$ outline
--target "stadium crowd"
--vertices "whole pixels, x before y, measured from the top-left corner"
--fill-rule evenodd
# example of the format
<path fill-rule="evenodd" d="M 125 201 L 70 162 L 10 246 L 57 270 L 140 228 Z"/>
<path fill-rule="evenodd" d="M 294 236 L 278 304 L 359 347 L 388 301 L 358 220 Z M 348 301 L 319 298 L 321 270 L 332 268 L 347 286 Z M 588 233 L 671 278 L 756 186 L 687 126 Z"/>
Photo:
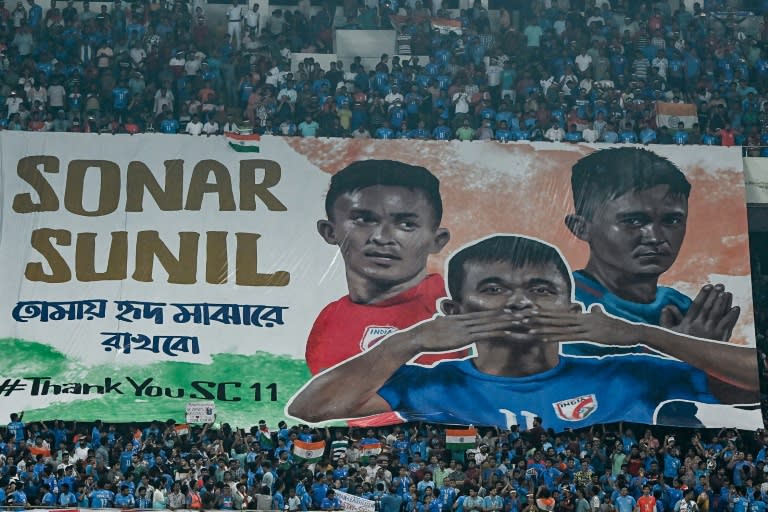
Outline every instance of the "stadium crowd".
<path fill-rule="evenodd" d="M 56 2 L 47 10 L 30 0 L 6 8 L 0 1 L 0 109 L 0 127 L 11 130 L 116 133 L 160 132 L 210 135 L 228 131 L 279 135 L 389 138 L 590 141 L 639 143 L 744 145 L 748 154 L 758 155 L 768 142 L 768 23 L 753 23 L 766 13 L 765 1 L 714 0 L 672 10 L 670 2 L 614 0 L 510 2 L 492 16 L 480 0 L 459 14 L 460 33 L 434 28 L 451 15 L 437 2 L 383 0 L 379 6 L 348 0 L 340 6 L 326 0 L 315 14 L 305 0 L 295 10 L 278 8 L 262 17 L 258 4 L 241 6 L 236 0 L 227 8 L 226 36 L 208 16 L 206 2 L 133 0 L 91 10 L 89 3 Z M 384 28 L 397 27 L 397 56 L 382 55 L 378 64 L 366 69 L 361 58 L 332 63 L 324 70 L 312 57 L 291 65 L 292 54 L 329 52 L 334 28 Z M 694 125 L 657 126 L 655 101 L 695 104 L 698 119 Z M 749 7 L 757 16 L 733 10 Z"/>
<path fill-rule="evenodd" d="M 23 414 L 13 414 L 0 447 L 0 501 L 14 511 L 39 505 L 48 508 L 192 509 L 341 510 L 337 491 L 372 500 L 380 512 L 697 512 L 755 512 L 765 510 L 768 499 L 768 435 L 764 430 L 748 433 L 725 429 L 719 431 L 632 429 L 620 424 L 555 434 L 536 421 L 528 431 L 480 429 L 470 446 L 446 444 L 444 427 L 425 424 L 405 424 L 383 429 L 313 429 L 306 425 L 288 426 L 284 421 L 272 432 L 263 421 L 247 430 L 222 425 L 180 429 L 172 420 L 142 425 L 73 424 L 60 422 L 23 424 Z M 297 459 L 292 448 L 295 441 L 326 441 L 324 456 L 318 461 Z"/>
<path fill-rule="evenodd" d="M 10 130 L 109 133 L 161 132 L 212 135 L 227 131 L 294 136 L 398 138 L 594 141 L 638 143 L 744 145 L 749 155 L 768 153 L 768 23 L 755 34 L 743 27 L 745 15 L 719 13 L 748 7 L 765 16 L 767 6 L 715 1 L 672 11 L 669 2 L 632 1 L 566 2 L 523 1 L 500 10 L 498 24 L 478 0 L 460 15 L 461 33 L 435 31 L 430 20 L 449 16 L 436 2 L 387 0 L 377 8 L 344 1 L 342 23 L 334 22 L 335 3 L 331 0 L 312 16 L 306 4 L 265 15 L 234 0 L 227 10 L 227 35 L 219 37 L 203 3 L 133 1 L 91 11 L 88 1 L 44 10 L 32 0 L 8 8 L 0 1 L 0 127 Z M 0 442 L 0 503 L 15 511 L 37 506 L 49 508 L 341 510 L 335 490 L 374 500 L 380 512 L 765 512 L 768 501 L 768 433 L 707 430 L 609 425 L 558 434 L 537 423 L 527 431 L 484 429 L 469 449 L 447 446 L 444 426 L 409 424 L 374 430 L 347 428 L 316 429 L 282 422 L 273 431 L 263 422 L 246 430 L 225 424 L 181 429 L 172 421 L 144 425 L 23 422 L 23 413 L 13 415 Z M 334 28 L 388 27 L 394 13 L 399 57 L 385 55 L 369 70 L 359 60 L 335 62 L 324 70 L 310 57 L 290 71 L 291 54 L 329 52 Z M 691 129 L 656 127 L 655 100 L 696 105 L 699 120 Z M 768 313 L 766 277 L 756 268 L 754 285 L 760 369 L 766 377 Z M 294 441 L 327 441 L 321 461 L 305 461 L 294 455 Z"/>

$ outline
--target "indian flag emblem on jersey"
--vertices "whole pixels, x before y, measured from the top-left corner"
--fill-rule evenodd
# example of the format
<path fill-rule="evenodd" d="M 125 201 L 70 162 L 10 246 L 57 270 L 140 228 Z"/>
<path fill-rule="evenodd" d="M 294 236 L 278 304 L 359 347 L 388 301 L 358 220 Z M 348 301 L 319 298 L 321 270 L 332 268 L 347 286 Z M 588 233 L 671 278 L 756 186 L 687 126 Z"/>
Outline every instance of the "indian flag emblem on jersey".
<path fill-rule="evenodd" d="M 368 326 L 365 330 L 364 334 L 360 342 L 360 348 L 364 351 L 370 348 L 379 341 L 386 336 L 397 330 L 397 327 L 387 326 Z"/>
<path fill-rule="evenodd" d="M 585 419 L 596 411 L 598 406 L 598 402 L 594 394 L 591 394 L 560 401 L 553 404 L 556 415 L 560 418 L 566 421 L 580 421 Z"/>

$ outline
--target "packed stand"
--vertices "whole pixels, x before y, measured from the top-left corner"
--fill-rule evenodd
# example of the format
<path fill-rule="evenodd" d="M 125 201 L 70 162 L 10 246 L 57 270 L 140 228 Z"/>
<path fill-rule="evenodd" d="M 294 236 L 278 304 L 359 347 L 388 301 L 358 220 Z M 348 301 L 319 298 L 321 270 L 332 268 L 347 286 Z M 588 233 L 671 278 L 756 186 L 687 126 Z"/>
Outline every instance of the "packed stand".
<path fill-rule="evenodd" d="M 763 512 L 768 498 L 766 468 L 767 434 L 761 430 L 754 432 L 644 429 L 635 432 L 621 424 L 555 435 L 536 420 L 528 431 L 481 429 L 470 446 L 447 444 L 444 427 L 415 423 L 368 431 L 343 428 L 313 429 L 305 425 L 289 427 L 283 422 L 272 432 L 263 421 L 246 431 L 225 425 L 180 430 L 172 421 L 142 425 L 71 424 L 60 422 L 23 424 L 23 414 L 13 414 L 0 444 L 0 502 L 17 511 L 32 506 L 63 508 L 179 509 L 340 510 L 342 505 L 337 492 L 372 500 L 380 512 L 667 512 Z M 319 462 L 296 457 L 295 441 L 325 441 L 325 450 Z"/>
<path fill-rule="evenodd" d="M 433 28 L 450 16 L 439 2 L 384 0 L 377 8 L 350 0 L 339 6 L 343 16 L 335 17 L 337 3 L 327 0 L 316 13 L 302 0 L 296 9 L 276 8 L 268 15 L 235 0 L 227 7 L 226 36 L 220 37 L 207 16 L 207 3 L 133 1 L 91 11 L 88 0 L 77 6 L 71 1 L 45 11 L 32 0 L 9 9 L 0 3 L 0 69 L 2 76 L 0 127 L 11 130 L 116 133 L 160 132 L 211 135 L 226 131 L 293 136 L 483 140 L 534 140 L 679 144 L 744 145 L 749 155 L 768 154 L 768 109 L 766 105 L 768 23 L 755 28 L 754 17 L 733 10 L 747 7 L 764 16 L 766 2 L 710 1 L 672 12 L 668 2 L 614 0 L 610 2 L 573 2 L 569 11 L 557 7 L 570 2 L 517 2 L 519 9 L 500 8 L 498 24 L 478 0 L 452 23 L 461 26 L 461 34 Z M 384 55 L 371 70 L 364 67 L 361 59 L 333 62 L 324 70 L 311 58 L 303 59 L 291 73 L 291 54 L 330 52 L 333 28 L 389 28 L 398 28 L 397 47 L 403 57 Z M 695 104 L 698 120 L 691 128 L 656 126 L 655 101 Z"/>

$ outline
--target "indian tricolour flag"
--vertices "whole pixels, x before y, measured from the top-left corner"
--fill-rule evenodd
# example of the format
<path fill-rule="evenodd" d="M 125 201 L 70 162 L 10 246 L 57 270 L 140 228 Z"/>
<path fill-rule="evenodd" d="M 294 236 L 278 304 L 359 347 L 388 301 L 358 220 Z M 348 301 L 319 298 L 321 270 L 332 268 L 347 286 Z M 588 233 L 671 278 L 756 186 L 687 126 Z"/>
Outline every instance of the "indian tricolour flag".
<path fill-rule="evenodd" d="M 444 35 L 453 32 L 458 35 L 462 35 L 462 25 L 461 20 L 448 18 L 430 18 L 431 25 L 433 30 L 438 30 L 440 34 Z"/>
<path fill-rule="evenodd" d="M 268 430 L 264 430 L 260 429 L 258 439 L 259 444 L 262 450 L 269 449 L 273 448 L 273 444 L 271 434 Z"/>
<path fill-rule="evenodd" d="M 227 140 L 230 147 L 236 151 L 241 152 L 259 152 L 259 148 L 260 136 L 257 134 L 251 134 L 245 135 L 232 132 L 225 132 L 224 136 Z"/>
<path fill-rule="evenodd" d="M 449 450 L 456 451 L 472 448 L 476 445 L 477 431 L 475 428 L 469 428 L 467 429 L 446 429 L 446 446 Z"/>
<path fill-rule="evenodd" d="M 188 435 L 190 431 L 189 432 L 189 428 L 188 424 L 178 424 L 174 427 L 177 435 Z"/>
<path fill-rule="evenodd" d="M 380 454 L 382 450 L 382 446 L 380 442 L 370 439 L 372 440 L 362 440 L 360 446 L 361 452 L 361 456 L 366 457 L 375 456 Z"/>
<path fill-rule="evenodd" d="M 696 105 L 691 103 L 670 103 L 656 101 L 656 122 L 658 127 L 665 126 L 671 129 L 677 129 L 678 123 L 682 121 L 686 129 L 692 128 L 694 124 L 698 122 L 698 117 Z"/>
<path fill-rule="evenodd" d="M 294 450 L 293 454 L 295 458 L 310 462 L 315 462 L 320 460 L 324 453 L 326 444 L 325 441 L 312 442 L 308 442 L 297 440 L 294 443 Z"/>

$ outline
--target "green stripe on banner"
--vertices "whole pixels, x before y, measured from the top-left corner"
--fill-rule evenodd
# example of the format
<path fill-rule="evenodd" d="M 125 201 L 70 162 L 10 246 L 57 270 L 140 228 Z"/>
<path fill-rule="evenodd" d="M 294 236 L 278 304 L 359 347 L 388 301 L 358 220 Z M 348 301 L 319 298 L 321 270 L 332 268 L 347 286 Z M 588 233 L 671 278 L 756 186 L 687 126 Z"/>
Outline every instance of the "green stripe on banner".
<path fill-rule="evenodd" d="M 264 419 L 271 425 L 285 419 L 284 402 L 312 377 L 303 360 L 261 352 L 250 354 L 213 354 L 210 363 L 199 363 L 176 361 L 165 361 L 116 367 L 112 362 L 90 366 L 49 346 L 31 341 L 1 337 L 0 342 L 3 352 L 4 368 L 24 368 L 26 377 L 45 376 L 50 383 L 88 383 L 104 385 L 106 377 L 114 384 L 120 383 L 118 390 L 104 394 L 93 392 L 85 395 L 65 394 L 55 395 L 52 388 L 45 390 L 42 381 L 38 383 L 39 395 L 51 399 L 51 404 L 39 403 L 29 404 L 24 416 L 32 421 L 60 418 L 66 420 L 91 421 L 99 419 L 109 422 L 133 422 L 138 410 L 146 417 L 172 418 L 181 423 L 185 418 L 185 404 L 196 399 L 189 395 L 199 391 L 190 385 L 197 380 L 199 388 L 215 394 L 217 389 L 202 382 L 232 382 L 232 368 L 238 368 L 238 379 L 243 383 L 241 388 L 227 387 L 227 393 L 243 397 L 240 401 L 218 401 L 216 405 L 219 421 L 241 426 L 252 425 L 255 417 Z M 186 395 L 176 399 L 148 396 L 147 391 L 151 385 L 170 389 L 175 395 L 181 387 Z M 26 387 L 9 397 L 32 391 L 33 381 L 22 379 L 21 383 Z M 272 402 L 267 384 L 275 382 L 279 400 Z M 144 391 L 138 394 L 127 378 L 129 376 L 138 387 L 145 383 Z M 253 383 L 261 383 L 259 400 L 255 400 Z"/>

